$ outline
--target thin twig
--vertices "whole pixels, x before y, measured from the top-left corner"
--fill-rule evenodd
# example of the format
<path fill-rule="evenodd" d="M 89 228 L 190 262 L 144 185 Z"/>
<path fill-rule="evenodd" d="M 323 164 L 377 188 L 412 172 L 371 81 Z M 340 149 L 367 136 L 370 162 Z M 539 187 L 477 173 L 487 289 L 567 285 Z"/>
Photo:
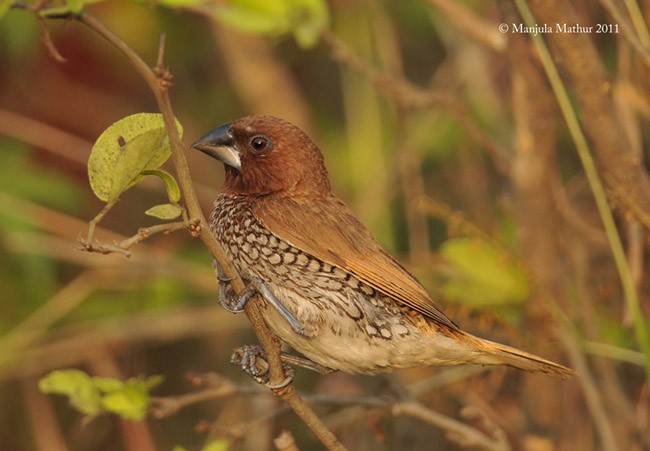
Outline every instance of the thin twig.
<path fill-rule="evenodd" d="M 150 227 L 140 228 L 136 234 L 130 237 L 113 244 L 103 244 L 98 242 L 92 243 L 87 242 L 91 238 L 89 230 L 89 236 L 83 244 L 81 250 L 104 254 L 115 253 L 113 252 L 121 253 L 130 258 L 131 254 L 128 249 L 155 234 L 160 233 L 166 234 L 183 229 L 188 229 L 194 235 L 197 226 L 201 220 L 198 219 L 185 222 L 179 222 L 158 224 Z M 97 217 L 92 222 L 94 234 L 94 228 L 98 222 Z"/>
<path fill-rule="evenodd" d="M 369 396 L 340 396 L 328 394 L 304 394 L 303 399 L 311 403 L 346 406 L 359 406 L 389 409 L 393 415 L 405 415 L 414 417 L 447 431 L 452 439 L 464 446 L 472 446 L 493 451 L 505 451 L 510 449 L 505 432 L 479 409 L 471 406 L 466 406 L 460 414 L 466 418 L 478 421 L 483 431 L 435 411 L 412 399 L 398 400 L 389 397 Z M 174 397 L 154 398 L 152 412 L 157 418 L 168 417 L 184 407 L 209 400 L 239 395 L 261 395 L 268 394 L 267 390 L 259 386 L 238 384 L 218 374 L 212 373 L 205 375 L 192 375 L 191 379 L 195 384 L 206 386 L 204 390 Z M 274 418 L 283 413 L 284 409 L 277 410 L 254 421 L 256 423 Z M 242 425 L 238 425 L 237 430 L 245 430 L 251 428 L 252 421 Z M 228 428 L 232 435 L 233 428 Z"/>
<path fill-rule="evenodd" d="M 610 419 L 608 417 L 607 410 L 603 403 L 600 392 L 589 368 L 584 354 L 580 350 L 577 338 L 572 331 L 565 327 L 565 331 L 560 335 L 560 339 L 563 341 L 573 368 L 580 374 L 579 380 L 583 391 L 586 403 L 597 427 L 596 428 L 602 441 L 603 450 L 612 451 L 619 449 Z"/>
<path fill-rule="evenodd" d="M 45 25 L 44 20 L 40 19 L 39 23 L 41 27 L 41 40 L 45 47 L 48 51 L 49 55 L 56 61 L 60 63 L 64 63 L 68 60 L 64 57 L 63 57 L 54 44 L 51 34 L 48 29 Z"/>
<path fill-rule="evenodd" d="M 116 203 L 116 200 L 111 202 L 107 202 L 100 212 L 88 223 L 88 231 L 87 236 L 83 243 L 85 250 L 90 251 L 92 250 L 92 242 L 94 238 L 94 232 L 97 225 Z"/>
<path fill-rule="evenodd" d="M 636 21 L 631 24 L 625 16 L 619 9 L 616 2 L 609 0 L 600 0 L 601 5 L 605 8 L 620 27 L 624 38 L 629 42 L 636 51 L 646 66 L 650 67 L 650 50 L 647 46 L 647 29 L 642 22 Z M 635 29 L 640 32 L 638 36 L 635 32 Z M 634 22 L 635 16 L 631 16 Z M 646 45 L 643 44 L 645 40 Z M 630 5 L 627 1 L 626 4 Z"/>
<path fill-rule="evenodd" d="M 449 0 L 426 0 L 429 4 L 440 11 L 467 36 L 495 51 L 502 52 L 506 49 L 506 40 L 503 34 L 498 32 L 497 24 L 480 17 L 467 7 L 461 3 Z"/>
<path fill-rule="evenodd" d="M 139 229 L 137 234 L 131 237 L 116 243 L 115 244 L 118 248 L 127 250 L 134 245 L 148 238 L 152 235 L 159 233 L 167 234 L 181 229 L 188 228 L 192 233 L 199 221 L 198 219 L 185 222 L 178 222 L 162 224 L 159 224 L 152 226 Z"/>
<path fill-rule="evenodd" d="M 501 431 L 492 437 L 464 423 L 458 421 L 427 408 L 419 402 L 413 401 L 406 402 L 395 404 L 392 409 L 393 415 L 407 415 L 436 426 L 447 431 L 452 439 L 464 447 L 476 447 L 487 450 L 494 451 L 508 451 L 510 447 L 503 432 L 495 425 L 493 425 L 494 430 Z"/>

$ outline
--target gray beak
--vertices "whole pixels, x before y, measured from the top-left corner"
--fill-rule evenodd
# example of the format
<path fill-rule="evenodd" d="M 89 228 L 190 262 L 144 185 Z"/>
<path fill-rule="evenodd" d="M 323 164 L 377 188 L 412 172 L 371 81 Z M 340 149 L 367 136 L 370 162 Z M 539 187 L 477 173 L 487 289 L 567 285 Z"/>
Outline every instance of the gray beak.
<path fill-rule="evenodd" d="M 219 160 L 225 164 L 232 167 L 237 170 L 241 170 L 241 161 L 239 152 L 235 148 L 235 141 L 230 129 L 231 124 L 227 123 L 213 130 L 195 141 L 192 145 L 192 147 L 201 151 L 210 156 Z"/>

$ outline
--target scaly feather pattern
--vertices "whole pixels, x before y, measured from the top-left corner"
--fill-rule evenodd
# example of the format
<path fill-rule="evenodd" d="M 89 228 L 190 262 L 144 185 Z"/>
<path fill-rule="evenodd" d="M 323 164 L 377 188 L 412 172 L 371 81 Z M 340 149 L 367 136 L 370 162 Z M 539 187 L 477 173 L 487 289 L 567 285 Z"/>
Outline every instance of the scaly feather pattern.
<path fill-rule="evenodd" d="M 290 314 L 304 326 L 304 334 L 296 333 L 282 314 L 266 305 L 264 319 L 280 338 L 312 360 L 327 367 L 350 372 L 371 374 L 392 369 L 425 365 L 453 365 L 466 363 L 513 366 L 528 371 L 564 378 L 571 377 L 573 370 L 526 352 L 474 336 L 461 330 L 438 306 L 417 279 L 384 250 L 349 208 L 333 194 L 320 150 L 299 128 L 283 120 L 268 116 L 250 116 L 221 126 L 195 142 L 194 147 L 222 161 L 226 166 L 226 179 L 210 219 L 211 229 L 226 250 L 245 280 L 261 279 Z"/>

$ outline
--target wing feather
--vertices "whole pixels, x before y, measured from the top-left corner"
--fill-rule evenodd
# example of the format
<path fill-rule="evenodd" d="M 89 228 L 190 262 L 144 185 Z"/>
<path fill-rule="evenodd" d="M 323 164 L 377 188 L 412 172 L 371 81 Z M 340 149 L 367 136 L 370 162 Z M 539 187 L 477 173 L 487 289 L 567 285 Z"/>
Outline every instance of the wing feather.
<path fill-rule="evenodd" d="M 385 295 L 440 323 L 458 331 L 458 326 L 441 311 L 424 288 L 404 267 L 385 251 L 349 208 L 339 199 L 332 195 L 327 197 L 315 199 L 262 197 L 253 204 L 253 213 L 257 219 L 280 238 L 316 258 L 349 272 L 366 284 Z"/>

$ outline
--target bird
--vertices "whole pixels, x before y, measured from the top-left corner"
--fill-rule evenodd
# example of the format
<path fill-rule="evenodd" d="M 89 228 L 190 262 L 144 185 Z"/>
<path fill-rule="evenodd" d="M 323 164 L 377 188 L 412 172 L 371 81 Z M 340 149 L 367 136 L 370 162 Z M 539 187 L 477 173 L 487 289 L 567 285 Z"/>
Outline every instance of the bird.
<path fill-rule="evenodd" d="M 506 365 L 530 372 L 567 379 L 574 374 L 572 369 L 518 349 L 481 338 L 464 331 L 444 313 L 420 282 L 383 248 L 347 205 L 334 194 L 321 150 L 300 128 L 285 120 L 271 116 L 255 115 L 241 118 L 220 126 L 195 141 L 192 147 L 222 162 L 225 168 L 225 179 L 209 217 L 210 229 L 222 246 L 249 288 L 247 295 L 237 298 L 218 264 L 219 300 L 230 311 L 239 312 L 254 292 L 262 295 L 264 321 L 280 339 L 319 367 L 355 374 L 377 374 L 403 368 L 468 364 L 485 365 Z"/>

